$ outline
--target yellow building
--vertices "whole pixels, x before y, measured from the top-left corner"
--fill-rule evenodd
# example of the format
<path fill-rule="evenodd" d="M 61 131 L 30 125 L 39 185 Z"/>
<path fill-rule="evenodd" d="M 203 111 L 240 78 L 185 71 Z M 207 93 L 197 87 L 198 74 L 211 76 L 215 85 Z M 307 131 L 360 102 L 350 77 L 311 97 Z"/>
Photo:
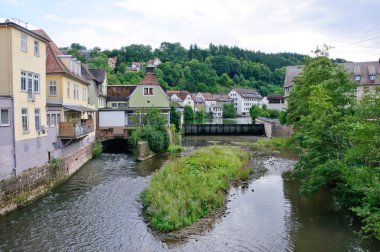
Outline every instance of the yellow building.
<path fill-rule="evenodd" d="M 82 63 L 74 58 L 70 55 L 65 55 L 60 51 L 58 47 L 42 29 L 33 31 L 49 41 L 47 45 L 46 74 L 47 116 L 48 136 L 51 147 L 49 150 L 50 157 L 65 157 L 77 151 L 82 147 L 91 143 L 95 140 L 95 106 L 89 104 L 89 87 L 91 83 L 82 74 Z"/>
<path fill-rule="evenodd" d="M 6 20 L 5 23 L 0 23 L 0 112 L 1 116 L 0 127 L 0 180 L 10 175 L 16 175 L 28 168 L 42 165 L 48 161 L 46 125 L 46 47 L 48 39 L 28 29 L 26 25 L 17 20 Z"/>

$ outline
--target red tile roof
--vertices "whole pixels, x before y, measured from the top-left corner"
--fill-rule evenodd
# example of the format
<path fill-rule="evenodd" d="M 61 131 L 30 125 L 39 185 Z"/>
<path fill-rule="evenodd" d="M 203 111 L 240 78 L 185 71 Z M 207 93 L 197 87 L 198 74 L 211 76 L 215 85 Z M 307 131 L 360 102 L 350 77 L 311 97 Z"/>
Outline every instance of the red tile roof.
<path fill-rule="evenodd" d="M 49 40 L 46 50 L 47 55 L 46 64 L 46 73 L 49 74 L 64 74 L 68 75 L 73 78 L 87 84 L 89 84 L 88 80 L 83 76 L 80 76 L 73 73 L 69 70 L 59 58 L 58 55 L 64 55 L 60 50 L 56 44 L 51 40 L 44 30 L 40 29 L 36 30 L 33 30 L 33 32 L 48 40 Z"/>
<path fill-rule="evenodd" d="M 210 101 L 215 101 L 216 99 L 213 94 L 209 93 L 198 93 L 201 94 L 204 98 L 205 100 Z"/>
<path fill-rule="evenodd" d="M 158 83 L 154 73 L 148 72 L 147 72 L 144 77 L 140 82 L 140 84 L 145 85 L 158 85 Z"/>

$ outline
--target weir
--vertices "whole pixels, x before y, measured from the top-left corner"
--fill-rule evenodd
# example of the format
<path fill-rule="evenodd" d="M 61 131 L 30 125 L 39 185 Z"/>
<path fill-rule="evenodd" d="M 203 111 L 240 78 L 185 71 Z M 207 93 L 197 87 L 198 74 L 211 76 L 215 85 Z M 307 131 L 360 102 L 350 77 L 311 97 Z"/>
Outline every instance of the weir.
<path fill-rule="evenodd" d="M 260 124 L 188 124 L 184 126 L 185 131 L 185 135 L 242 135 L 261 136 L 265 135 L 264 125 Z"/>

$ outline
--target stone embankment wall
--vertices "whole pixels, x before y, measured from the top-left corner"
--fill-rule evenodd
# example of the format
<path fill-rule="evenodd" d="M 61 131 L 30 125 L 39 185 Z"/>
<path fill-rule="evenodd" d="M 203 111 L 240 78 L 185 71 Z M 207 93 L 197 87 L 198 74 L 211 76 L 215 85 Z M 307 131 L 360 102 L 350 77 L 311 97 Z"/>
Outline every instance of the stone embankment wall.
<path fill-rule="evenodd" d="M 49 191 L 57 185 L 64 181 L 78 170 L 88 161 L 92 158 L 92 151 L 93 145 L 91 144 L 85 146 L 76 152 L 63 159 L 57 159 L 41 167 L 31 168 L 21 173 L 19 176 L 13 177 L 0 181 L 0 215 L 3 215 L 21 206 L 25 205 Z"/>
<path fill-rule="evenodd" d="M 150 150 L 149 146 L 147 141 L 139 141 L 137 144 L 136 157 L 137 161 L 143 161 L 151 158 L 157 154 Z"/>
<path fill-rule="evenodd" d="M 293 127 L 290 125 L 281 125 L 277 119 L 272 119 L 260 117 L 255 120 L 256 124 L 263 124 L 265 129 L 265 135 L 270 138 L 275 137 L 288 137 L 292 136 L 293 132 Z"/>

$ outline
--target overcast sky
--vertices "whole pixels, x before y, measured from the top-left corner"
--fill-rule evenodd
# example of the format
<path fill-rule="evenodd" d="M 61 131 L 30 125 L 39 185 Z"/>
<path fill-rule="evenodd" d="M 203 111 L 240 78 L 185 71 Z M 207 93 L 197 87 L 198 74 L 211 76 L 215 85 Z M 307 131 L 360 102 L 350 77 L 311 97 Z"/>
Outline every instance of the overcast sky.
<path fill-rule="evenodd" d="M 208 47 L 209 43 L 237 46 L 251 50 L 267 52 L 293 52 L 308 54 L 319 45 L 324 43 L 335 47 L 331 52 L 331 57 L 355 61 L 374 61 L 380 59 L 380 0 L 185 0 L 115 0 L 106 1 L 102 0 L 82 1 L 76 0 L 54 1 L 37 0 L 33 1 L 23 0 L 0 0 L 0 18 L 18 18 L 46 31 L 56 44 L 61 47 L 77 42 L 89 48 L 96 46 L 106 49 L 112 49 L 131 44 L 147 44 L 157 49 L 162 41 L 179 42 L 187 48 L 194 43 L 203 48 Z"/>

